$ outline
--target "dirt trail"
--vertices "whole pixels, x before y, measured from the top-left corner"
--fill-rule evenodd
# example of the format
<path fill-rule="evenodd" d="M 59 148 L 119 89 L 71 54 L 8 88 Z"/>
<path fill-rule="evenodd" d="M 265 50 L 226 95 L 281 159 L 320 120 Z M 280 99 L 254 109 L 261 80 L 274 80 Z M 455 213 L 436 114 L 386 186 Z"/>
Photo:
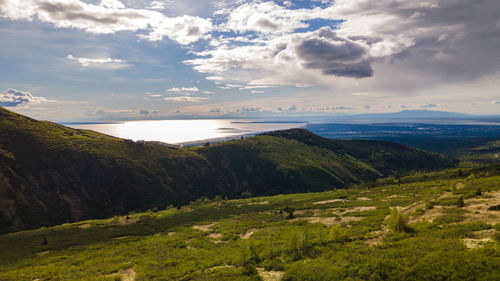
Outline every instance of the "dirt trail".
<path fill-rule="evenodd" d="M 242 234 L 240 234 L 240 238 L 243 239 L 248 239 L 255 233 L 256 229 L 249 229 L 246 233 Z"/>

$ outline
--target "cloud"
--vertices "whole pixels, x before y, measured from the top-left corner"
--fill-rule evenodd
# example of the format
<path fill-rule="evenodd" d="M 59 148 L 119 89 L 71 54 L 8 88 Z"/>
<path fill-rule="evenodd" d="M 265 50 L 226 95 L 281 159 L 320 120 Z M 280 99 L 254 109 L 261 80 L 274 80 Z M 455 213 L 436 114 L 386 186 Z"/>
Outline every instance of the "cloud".
<path fill-rule="evenodd" d="M 229 33 L 212 40 L 213 44 L 203 51 L 195 53 L 198 57 L 184 62 L 202 73 L 213 74 L 218 80 L 239 77 L 239 83 L 264 83 L 275 86 L 290 85 L 325 86 L 339 93 L 352 91 L 353 82 L 343 78 L 357 78 L 357 91 L 371 92 L 376 91 L 404 95 L 413 94 L 422 89 L 474 79 L 499 71 L 500 63 L 490 58 L 497 56 L 500 34 L 500 24 L 496 11 L 500 10 L 500 2 L 495 0 L 483 0 L 479 6 L 472 0 L 441 0 L 403 1 L 383 0 L 374 2 L 370 0 L 338 0 L 324 2 L 321 6 L 309 9 L 289 9 L 270 1 L 253 1 L 227 8 L 219 13 L 225 17 L 218 29 L 224 31 L 234 31 L 234 35 Z M 314 31 L 303 31 L 312 29 L 309 20 L 325 20 L 324 28 Z M 241 34 L 247 35 L 245 40 L 240 40 Z M 332 21 L 337 21 L 335 26 L 331 25 Z"/>
<path fill-rule="evenodd" d="M 209 112 L 212 113 L 220 113 L 224 112 L 224 110 L 219 108 L 212 108 L 214 109 L 210 109 Z"/>
<path fill-rule="evenodd" d="M 303 61 L 303 67 L 313 69 L 320 69 L 324 75 L 331 75 L 360 78 L 367 77 L 371 77 L 373 73 L 367 54 L 368 46 L 364 44 L 348 39 L 340 37 L 328 27 L 323 27 L 318 32 L 312 33 L 298 42 L 295 47 L 298 58 Z"/>
<path fill-rule="evenodd" d="M 124 31 L 138 32 L 143 31 L 148 32 L 138 36 L 151 41 L 157 41 L 167 37 L 181 44 L 189 44 L 206 37 L 213 28 L 211 20 L 190 16 L 168 17 L 156 11 L 143 9 L 126 8 L 124 4 L 117 0 L 103 0 L 99 5 L 91 4 L 78 0 L 27 0 L 23 1 L 13 0 L 2 0 L 0 4 L 0 14 L 9 19 L 18 20 L 22 19 L 29 20 L 36 18 L 43 22 L 51 24 L 57 28 L 74 28 L 83 30 L 90 33 L 103 34 L 109 34 Z"/>
<path fill-rule="evenodd" d="M 163 97 L 163 95 L 159 94 L 147 93 L 143 94 L 146 95 L 146 96 L 154 98 Z"/>
<path fill-rule="evenodd" d="M 164 100 L 169 101 L 187 102 L 200 102 L 206 100 L 208 100 L 208 98 L 204 97 L 200 97 L 182 96 L 177 96 L 175 97 L 168 97 L 164 98 Z"/>
<path fill-rule="evenodd" d="M 500 100 L 493 100 L 489 103 L 492 104 L 500 104 Z"/>
<path fill-rule="evenodd" d="M 197 92 L 200 90 L 196 87 L 184 87 L 180 88 L 175 87 L 168 89 L 167 92 Z"/>
<path fill-rule="evenodd" d="M 350 110 L 359 109 L 359 107 L 345 106 L 333 106 L 332 109 L 337 110 Z"/>
<path fill-rule="evenodd" d="M 131 66 L 125 62 L 126 61 L 120 59 L 106 58 L 91 58 L 75 57 L 71 54 L 67 56 L 67 59 L 75 61 L 79 63 L 82 67 L 87 68 L 111 69 L 113 70 L 116 69 L 120 69 L 125 68 Z"/>
<path fill-rule="evenodd" d="M 243 106 L 245 107 L 242 107 L 235 109 L 235 112 L 247 113 L 250 112 L 261 112 L 262 110 L 262 108 L 258 107 L 249 107 Z"/>
<path fill-rule="evenodd" d="M 160 11 L 167 9 L 168 6 L 170 6 L 172 1 L 168 0 L 169 1 L 154 1 L 149 4 L 148 9 Z"/>
<path fill-rule="evenodd" d="M 428 103 L 420 105 L 421 108 L 438 108 L 439 106 L 439 105 L 432 103 Z"/>
<path fill-rule="evenodd" d="M 43 97 L 36 97 L 31 94 L 32 93 L 20 91 L 12 89 L 9 89 L 9 90 L 5 92 L 0 94 L 0 106 L 8 107 L 12 107 L 24 104 L 36 104 L 44 102 L 53 101 L 47 99 Z"/>

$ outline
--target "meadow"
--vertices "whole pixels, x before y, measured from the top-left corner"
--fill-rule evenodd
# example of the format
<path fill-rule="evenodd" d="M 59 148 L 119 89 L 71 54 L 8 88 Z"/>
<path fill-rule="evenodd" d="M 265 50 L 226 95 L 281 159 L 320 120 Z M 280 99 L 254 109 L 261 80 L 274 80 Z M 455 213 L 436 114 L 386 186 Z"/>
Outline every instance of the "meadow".
<path fill-rule="evenodd" d="M 0 280 L 500 280 L 500 174 L 497 167 L 478 169 L 454 169 L 430 173 L 418 173 L 397 179 L 386 178 L 374 184 L 316 193 L 291 194 L 263 197 L 227 200 L 219 196 L 211 199 L 204 197 L 178 208 L 171 206 L 163 210 L 155 209 L 140 213 L 131 213 L 102 220 L 90 220 L 0 236 Z"/>

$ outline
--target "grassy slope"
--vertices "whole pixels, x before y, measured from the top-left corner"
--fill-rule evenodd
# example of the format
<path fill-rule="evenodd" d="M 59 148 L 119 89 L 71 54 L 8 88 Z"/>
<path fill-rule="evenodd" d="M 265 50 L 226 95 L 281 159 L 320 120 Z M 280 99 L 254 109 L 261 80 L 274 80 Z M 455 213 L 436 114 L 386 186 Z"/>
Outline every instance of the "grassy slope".
<path fill-rule="evenodd" d="M 235 198 L 247 191 L 255 195 L 268 195 L 282 193 L 314 191 L 345 187 L 355 183 L 374 180 L 379 177 L 414 170 L 427 170 L 448 167 L 455 163 L 451 158 L 387 142 L 359 141 L 335 141 L 324 139 L 304 130 L 293 130 L 258 136 L 203 148 L 174 149 L 151 143 L 141 145 L 90 131 L 76 130 L 49 122 L 37 121 L 0 108 L 0 233 L 10 231 L 91 218 L 104 218 L 134 210 L 146 210 L 150 208 L 164 208 L 171 204 L 179 206 L 203 196 L 213 197 L 219 195 Z"/>
<path fill-rule="evenodd" d="M 498 168 L 477 170 L 474 177 L 466 170 L 453 170 L 402 178 L 402 185 L 384 185 L 369 189 L 358 188 L 338 190 L 320 193 L 294 194 L 248 199 L 196 202 L 180 209 L 171 208 L 163 211 L 131 214 L 127 217 L 115 217 L 104 220 L 92 220 L 0 236 L 0 280 L 121 280 L 135 275 L 135 280 L 259 280 L 254 267 L 260 268 L 262 277 L 273 271 L 285 280 L 498 280 L 500 273 L 500 211 L 487 211 L 488 206 L 500 204 L 500 172 Z M 390 208 L 398 207 L 410 219 L 407 232 L 398 233 L 386 228 Z M 295 208 L 296 219 L 287 220 L 277 212 L 288 206 Z M 455 205 L 461 195 L 464 199 L 465 207 L 459 208 Z M 341 237 L 332 225 L 340 225 Z M 479 187 L 482 194 L 476 194 Z"/>

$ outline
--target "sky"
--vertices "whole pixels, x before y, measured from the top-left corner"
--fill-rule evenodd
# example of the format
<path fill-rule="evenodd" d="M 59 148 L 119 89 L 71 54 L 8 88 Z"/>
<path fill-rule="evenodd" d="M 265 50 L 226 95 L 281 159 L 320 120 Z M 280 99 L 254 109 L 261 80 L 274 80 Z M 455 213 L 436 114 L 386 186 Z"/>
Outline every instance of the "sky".
<path fill-rule="evenodd" d="M 500 0 L 291 0 L 287 1 L 217 0 L 0 0 L 0 106 L 36 118 L 55 121 L 78 121 L 171 118 L 313 116 L 367 113 L 425 109 L 480 114 L 499 114 L 500 107 Z"/>

